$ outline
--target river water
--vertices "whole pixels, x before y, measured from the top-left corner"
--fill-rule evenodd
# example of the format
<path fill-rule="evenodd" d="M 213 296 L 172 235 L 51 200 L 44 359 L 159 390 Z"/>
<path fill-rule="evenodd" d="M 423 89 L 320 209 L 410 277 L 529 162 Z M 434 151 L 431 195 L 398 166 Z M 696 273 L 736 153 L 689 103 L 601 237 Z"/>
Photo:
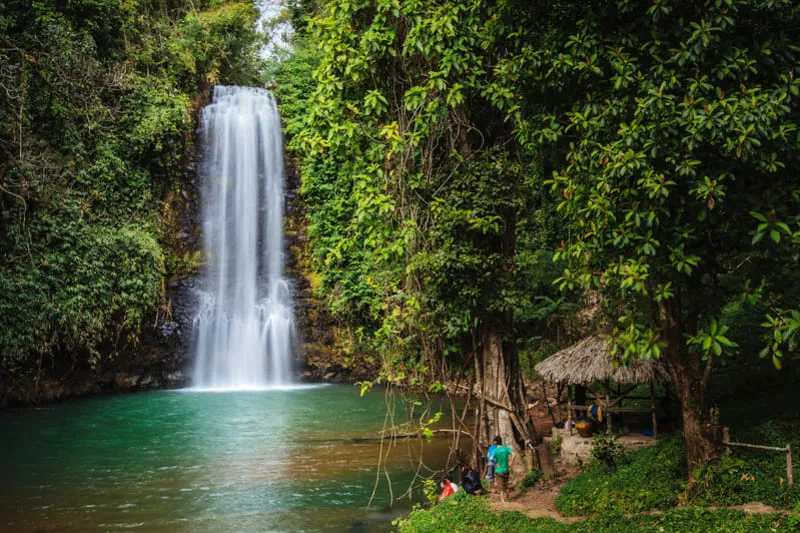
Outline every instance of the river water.
<path fill-rule="evenodd" d="M 366 507 L 375 485 L 381 442 L 357 439 L 379 434 L 387 411 L 382 393 L 374 391 L 360 398 L 357 386 L 305 385 L 275 390 L 223 393 L 183 391 L 163 391 L 76 400 L 41 408 L 0 412 L 0 531 L 76 531 L 137 529 L 144 531 L 390 531 L 392 519 L 408 511 L 411 503 L 406 500 L 390 508 L 389 486 L 382 473 L 372 507 Z M 421 450 L 428 466 L 438 467 L 447 453 L 447 443 L 435 440 L 430 444 L 408 439 L 393 446 L 387 462 L 395 498 L 408 488 Z"/>

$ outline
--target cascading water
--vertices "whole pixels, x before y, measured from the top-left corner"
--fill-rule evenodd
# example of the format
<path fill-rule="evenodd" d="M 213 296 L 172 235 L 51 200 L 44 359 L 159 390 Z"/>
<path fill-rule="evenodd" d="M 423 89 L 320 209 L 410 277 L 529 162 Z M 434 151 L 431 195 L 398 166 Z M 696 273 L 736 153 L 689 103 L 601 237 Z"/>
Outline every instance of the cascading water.
<path fill-rule="evenodd" d="M 219 87 L 214 88 L 213 101 L 202 113 L 203 155 L 201 174 L 204 184 L 204 240 L 207 265 L 202 303 L 194 324 L 197 346 L 193 383 L 196 389 L 255 389 L 288 384 L 291 380 L 291 363 L 295 337 L 292 305 L 288 283 L 283 277 L 283 220 L 284 181 L 280 116 L 274 98 L 265 90 L 247 87 Z"/>

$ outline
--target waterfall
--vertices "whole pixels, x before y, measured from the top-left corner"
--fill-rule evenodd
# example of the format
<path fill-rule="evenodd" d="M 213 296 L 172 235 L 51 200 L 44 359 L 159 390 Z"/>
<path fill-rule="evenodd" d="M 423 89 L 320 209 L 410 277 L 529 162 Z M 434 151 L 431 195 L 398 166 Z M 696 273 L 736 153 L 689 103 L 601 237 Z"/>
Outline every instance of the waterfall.
<path fill-rule="evenodd" d="M 214 87 L 213 102 L 202 111 L 201 132 L 204 152 L 200 163 L 204 197 L 203 230 L 207 265 L 200 308 L 195 319 L 196 353 L 193 382 L 195 388 L 214 389 L 253 389 L 288 384 L 291 380 L 291 363 L 295 337 L 292 305 L 289 287 L 283 276 L 283 228 L 284 179 L 280 117 L 274 98 L 265 90 L 247 87 L 219 87 Z"/>

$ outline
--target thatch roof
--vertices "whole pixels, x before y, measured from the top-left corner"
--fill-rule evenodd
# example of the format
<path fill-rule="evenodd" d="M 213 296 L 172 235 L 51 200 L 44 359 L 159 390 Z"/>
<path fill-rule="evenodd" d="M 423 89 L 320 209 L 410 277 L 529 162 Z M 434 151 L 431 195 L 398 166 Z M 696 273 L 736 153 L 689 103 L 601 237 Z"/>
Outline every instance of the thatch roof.
<path fill-rule="evenodd" d="M 659 360 L 631 360 L 629 365 L 615 364 L 607 347 L 606 340 L 596 336 L 592 336 L 556 353 L 536 365 L 535 369 L 542 378 L 549 382 L 573 385 L 587 385 L 593 382 L 609 380 L 617 383 L 626 384 L 648 383 L 654 381 L 667 382 L 669 378 L 665 363 Z"/>

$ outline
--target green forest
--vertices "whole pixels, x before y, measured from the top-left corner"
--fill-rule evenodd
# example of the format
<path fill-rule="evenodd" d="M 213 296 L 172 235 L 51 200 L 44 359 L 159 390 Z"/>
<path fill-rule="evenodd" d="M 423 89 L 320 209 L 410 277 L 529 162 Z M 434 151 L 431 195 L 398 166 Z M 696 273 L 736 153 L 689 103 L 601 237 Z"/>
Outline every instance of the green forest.
<path fill-rule="evenodd" d="M 0 2 L 0 228 L 0 349 L 4 381 L 27 380 L 52 367 L 62 371 L 78 364 L 101 364 L 128 344 L 136 344 L 143 322 L 152 320 L 153 311 L 164 302 L 164 282 L 197 269 L 198 258 L 175 242 L 175 210 L 186 175 L 192 171 L 197 110 L 208 100 L 213 83 L 255 83 L 260 68 L 257 11 L 250 2 L 202 1 L 45 0 Z"/>
<path fill-rule="evenodd" d="M 634 358 L 667 360 L 681 405 L 690 468 L 713 456 L 713 446 L 703 429 L 709 415 L 705 400 L 711 373 L 732 357 L 767 358 L 779 369 L 794 356 L 800 315 L 795 305 L 799 233 L 798 142 L 798 6 L 793 2 L 710 1 L 706 2 L 358 2 L 343 0 L 316 5 L 302 2 L 293 12 L 300 30 L 292 58 L 273 67 L 293 152 L 301 169 L 318 290 L 360 351 L 379 355 L 383 380 L 414 387 L 474 379 L 501 404 L 516 410 L 513 427 L 503 428 L 491 412 L 487 426 L 523 442 L 533 436 L 520 390 L 523 361 L 539 358 L 584 335 L 602 330 L 621 365 Z"/>
<path fill-rule="evenodd" d="M 593 517 L 577 530 L 612 531 L 625 519 L 631 531 L 653 526 L 641 512 L 659 508 L 665 530 L 688 531 L 699 523 L 714 531 L 751 531 L 800 525 L 799 512 L 744 519 L 740 511 L 672 510 L 676 503 L 717 507 L 761 501 L 787 511 L 799 505 L 796 487 L 742 488 L 752 468 L 774 473 L 781 461 L 729 457 L 720 450 L 718 403 L 724 403 L 723 422 L 749 418 L 735 409 L 758 398 L 758 390 L 733 384 L 730 369 L 774 384 L 776 404 L 796 412 L 790 422 L 759 413 L 766 425 L 748 428 L 752 442 L 799 446 L 796 387 L 800 320 L 800 4 L 793 0 L 293 0 L 280 16 L 294 28 L 290 49 L 265 59 L 257 5 L 241 0 L 0 0 L 0 381 L 4 390 L 34 388 L 43 376 L 101 367 L 140 345 L 144 329 L 170 307 L 167 285 L 201 270 L 200 251 L 180 237 L 189 181 L 196 171 L 198 114 L 216 85 L 266 86 L 278 100 L 284 123 L 287 165 L 299 178 L 303 233 L 301 272 L 332 335 L 328 358 L 358 377 L 361 394 L 383 387 L 424 395 L 466 396 L 476 415 L 460 428 L 475 439 L 470 454 L 475 463 L 497 434 L 523 457 L 542 439 L 532 421 L 525 384 L 536 380 L 534 364 L 590 335 L 602 335 L 617 365 L 640 359 L 666 362 L 684 434 L 628 458 L 613 472 L 590 470 L 571 481 L 557 503 L 564 515 Z M 449 531 L 468 520 L 463 531 L 558 531 L 566 525 L 491 514 L 483 501 L 460 496 L 399 523 L 402 531 Z M 655 464 L 676 484 L 646 485 Z M 437 415 L 416 429 L 430 439 Z"/>
<path fill-rule="evenodd" d="M 268 70 L 281 101 L 290 151 L 301 171 L 316 290 L 338 322 L 343 350 L 376 355 L 380 376 L 361 387 L 384 383 L 430 391 L 465 384 L 479 403 L 475 433 L 482 447 L 497 433 L 523 453 L 526 441 L 539 439 L 529 417 L 522 384 L 536 362 L 589 334 L 601 333 L 620 366 L 638 358 L 665 360 L 677 393 L 684 438 L 672 476 L 695 483 L 718 482 L 706 468 L 720 456 L 719 438 L 712 433 L 719 409 L 708 400 L 715 370 L 738 365 L 751 373 L 772 366 L 776 380 L 791 388 L 796 379 L 797 279 L 800 237 L 798 97 L 800 5 L 789 1 L 606 1 L 602 2 L 362 1 L 299 2 L 291 12 L 298 33 L 292 56 Z M 450 530 L 472 513 L 461 505 L 406 524 L 406 531 Z M 622 478 L 617 494 L 647 490 L 640 482 Z M 731 517 L 709 520 L 708 529 L 729 530 Z M 596 498 L 600 489 L 591 484 L 579 497 Z M 620 508 L 613 502 L 608 510 L 628 512 L 652 508 Z M 473 530 L 496 528 L 478 518 Z M 587 524 L 587 531 L 605 530 L 598 524 Z M 728 502 L 709 496 L 707 504 Z"/>

